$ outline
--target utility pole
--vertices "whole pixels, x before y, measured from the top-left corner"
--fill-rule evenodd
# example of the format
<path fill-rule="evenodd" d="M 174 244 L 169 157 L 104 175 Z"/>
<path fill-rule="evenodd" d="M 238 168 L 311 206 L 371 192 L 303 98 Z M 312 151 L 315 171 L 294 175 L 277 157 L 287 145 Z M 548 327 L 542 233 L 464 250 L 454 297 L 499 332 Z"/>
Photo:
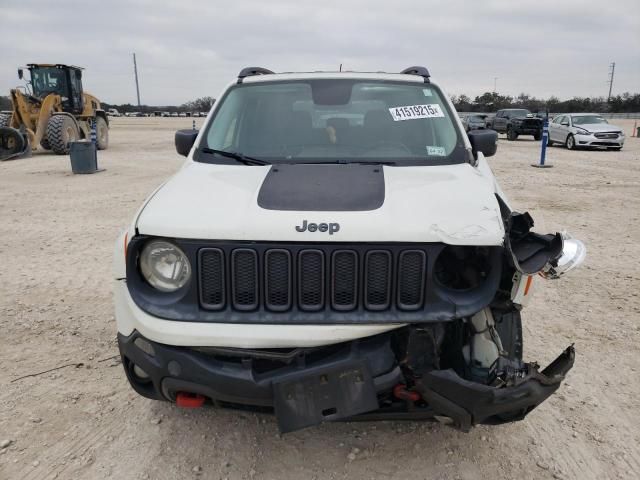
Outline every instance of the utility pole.
<path fill-rule="evenodd" d="M 137 103 L 139 108 L 141 107 L 140 97 L 139 88 L 138 76 L 136 59 L 136 55 L 137 54 L 133 53 L 133 58 L 134 70 L 136 86 L 137 99 Z"/>
<path fill-rule="evenodd" d="M 494 87 L 493 92 L 496 93 L 497 93 L 497 81 L 498 77 L 494 77 Z"/>
<path fill-rule="evenodd" d="M 608 104 L 611 97 L 614 77 L 615 69 L 615 62 L 612 62 L 609 67 L 610 67 L 609 74 L 609 90 L 607 100 Z"/>

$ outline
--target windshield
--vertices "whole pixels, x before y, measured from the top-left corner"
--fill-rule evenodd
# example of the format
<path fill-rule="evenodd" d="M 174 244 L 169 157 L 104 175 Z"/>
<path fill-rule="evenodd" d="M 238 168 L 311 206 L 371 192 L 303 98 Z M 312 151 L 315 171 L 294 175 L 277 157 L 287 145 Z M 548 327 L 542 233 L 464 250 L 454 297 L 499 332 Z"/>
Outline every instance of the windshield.
<path fill-rule="evenodd" d="M 604 124 L 608 123 L 604 118 L 598 115 L 582 115 L 580 116 L 572 116 L 572 121 L 574 125 L 597 124 Z"/>
<path fill-rule="evenodd" d="M 398 82 L 340 79 L 312 80 L 242 84 L 231 88 L 221 101 L 213 119 L 208 126 L 194 158 L 198 161 L 230 163 L 231 159 L 216 155 L 213 150 L 236 153 L 274 163 L 311 163 L 388 162 L 411 165 L 424 165 L 462 163 L 468 161 L 468 154 L 455 126 L 448 105 L 443 101 L 441 92 L 435 86 L 422 83 L 411 84 Z"/>
<path fill-rule="evenodd" d="M 41 98 L 51 93 L 57 93 L 63 95 L 67 93 L 65 71 L 55 67 L 39 67 L 31 69 L 31 82 L 34 96 Z"/>
<path fill-rule="evenodd" d="M 513 118 L 518 117 L 526 117 L 532 115 L 530 111 L 525 109 L 517 109 L 515 110 L 511 110 L 509 115 Z"/>

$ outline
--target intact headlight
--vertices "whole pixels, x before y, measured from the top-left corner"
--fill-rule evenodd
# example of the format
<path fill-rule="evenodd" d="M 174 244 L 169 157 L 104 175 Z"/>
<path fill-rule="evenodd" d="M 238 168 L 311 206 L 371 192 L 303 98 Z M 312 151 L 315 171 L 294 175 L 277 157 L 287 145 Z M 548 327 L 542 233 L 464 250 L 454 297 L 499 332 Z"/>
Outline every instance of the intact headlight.
<path fill-rule="evenodd" d="M 585 129 L 579 128 L 578 128 L 576 132 L 576 134 L 581 135 L 591 135 L 591 132 Z"/>
<path fill-rule="evenodd" d="M 154 240 L 146 244 L 142 250 L 139 261 L 141 273 L 150 285 L 163 292 L 173 292 L 183 287 L 189 280 L 191 276 L 191 266 L 189 260 L 182 250 L 170 242 L 158 240 Z"/>

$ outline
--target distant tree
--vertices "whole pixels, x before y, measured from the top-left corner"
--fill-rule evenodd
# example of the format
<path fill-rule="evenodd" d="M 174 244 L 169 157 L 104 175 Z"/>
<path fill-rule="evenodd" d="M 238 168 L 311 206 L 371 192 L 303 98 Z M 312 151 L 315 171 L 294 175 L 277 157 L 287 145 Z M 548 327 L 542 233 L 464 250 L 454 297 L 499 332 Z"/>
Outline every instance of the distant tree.
<path fill-rule="evenodd" d="M 215 102 L 215 99 L 212 97 L 206 96 L 187 102 L 179 107 L 184 111 L 201 111 L 208 112 L 211 108 Z"/>
<path fill-rule="evenodd" d="M 7 110 L 11 110 L 12 106 L 11 101 L 8 96 L 0 96 L 0 111 Z"/>

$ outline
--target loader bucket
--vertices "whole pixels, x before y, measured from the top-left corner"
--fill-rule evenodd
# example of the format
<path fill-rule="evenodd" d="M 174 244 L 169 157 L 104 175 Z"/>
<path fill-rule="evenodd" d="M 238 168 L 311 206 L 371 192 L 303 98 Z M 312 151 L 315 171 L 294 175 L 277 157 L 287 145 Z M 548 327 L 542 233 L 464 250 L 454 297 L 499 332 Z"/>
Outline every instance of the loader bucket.
<path fill-rule="evenodd" d="M 0 161 L 2 161 L 29 156 L 31 151 L 27 135 L 20 132 L 20 130 L 9 127 L 0 127 Z"/>

